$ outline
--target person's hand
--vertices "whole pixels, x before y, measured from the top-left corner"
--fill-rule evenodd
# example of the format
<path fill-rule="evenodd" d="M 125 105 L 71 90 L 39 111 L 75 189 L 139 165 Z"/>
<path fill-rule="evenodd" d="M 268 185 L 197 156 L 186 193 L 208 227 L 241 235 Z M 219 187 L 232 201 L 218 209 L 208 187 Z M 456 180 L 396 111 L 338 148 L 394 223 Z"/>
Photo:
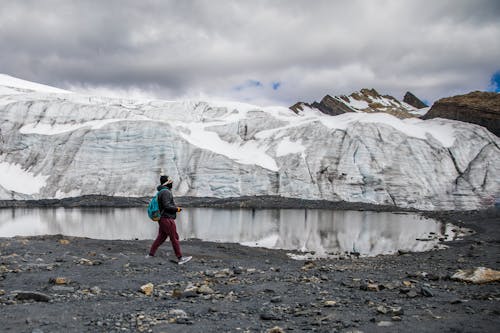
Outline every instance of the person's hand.
<path fill-rule="evenodd" d="M 182 210 L 182 208 L 181 207 L 177 207 L 177 212 L 181 212 Z"/>

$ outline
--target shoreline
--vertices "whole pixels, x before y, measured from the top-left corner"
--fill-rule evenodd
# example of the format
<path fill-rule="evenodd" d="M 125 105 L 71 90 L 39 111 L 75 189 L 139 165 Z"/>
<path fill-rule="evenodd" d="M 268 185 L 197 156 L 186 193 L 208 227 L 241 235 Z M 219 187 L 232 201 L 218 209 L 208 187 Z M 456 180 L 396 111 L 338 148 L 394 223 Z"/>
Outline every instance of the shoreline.
<path fill-rule="evenodd" d="M 197 197 L 183 196 L 175 197 L 175 203 L 182 207 L 230 208 L 271 209 L 291 209 L 295 208 L 314 209 L 360 210 L 380 211 L 387 212 L 393 211 L 408 212 L 434 212 L 412 208 L 406 208 L 388 205 L 382 205 L 359 202 L 333 201 L 323 200 L 314 200 L 265 195 L 267 196 L 249 196 L 222 198 L 210 197 Z M 83 196 L 59 199 L 17 200 L 0 200 L 0 208 L 46 208 L 57 207 L 74 208 L 78 207 L 95 208 L 108 207 L 112 208 L 133 207 L 147 207 L 151 197 L 126 197 L 95 195 L 86 195 Z"/>
<path fill-rule="evenodd" d="M 278 326 L 283 332 L 311 331 L 316 332 L 497 332 L 500 327 L 500 283 L 474 284 L 457 281 L 450 278 L 457 270 L 484 267 L 500 270 L 500 212 L 494 209 L 479 211 L 417 212 L 476 231 L 463 239 L 446 242 L 447 249 L 370 257 L 325 258 L 312 261 L 300 261 L 287 257 L 290 251 L 248 247 L 233 243 L 217 243 L 193 239 L 181 242 L 182 252 L 194 257 L 188 264 L 179 266 L 171 262 L 173 255 L 169 242 L 160 247 L 157 257 L 145 261 L 144 256 L 153 241 L 149 240 L 100 240 L 62 235 L 0 238 L 0 308 L 3 318 L 2 325 L 6 331 L 39 332 L 222 332 L 235 331 L 266 332 Z M 138 290 L 150 282 L 154 290 L 149 296 Z"/>

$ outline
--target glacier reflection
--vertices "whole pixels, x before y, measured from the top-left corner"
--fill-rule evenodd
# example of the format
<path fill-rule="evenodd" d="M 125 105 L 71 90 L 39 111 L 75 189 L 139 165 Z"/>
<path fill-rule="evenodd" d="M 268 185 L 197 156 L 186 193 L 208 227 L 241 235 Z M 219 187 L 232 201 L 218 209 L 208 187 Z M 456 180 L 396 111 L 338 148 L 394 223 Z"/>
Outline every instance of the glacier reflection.
<path fill-rule="evenodd" d="M 178 217 L 177 224 L 179 233 L 182 239 L 197 238 L 209 241 L 240 243 L 244 245 L 309 252 L 313 252 L 319 257 L 349 252 L 357 252 L 364 256 L 393 253 L 399 250 L 414 251 L 426 251 L 436 246 L 442 237 L 449 239 L 455 237 L 453 227 L 415 214 L 388 213 L 300 209 L 264 209 L 260 210 L 242 209 L 186 208 Z M 26 236 L 52 234 L 103 239 L 152 239 L 156 236 L 157 224 L 148 220 L 145 208 L 116 208 L 94 209 L 77 208 L 31 209 L 0 209 L 0 237 Z"/>

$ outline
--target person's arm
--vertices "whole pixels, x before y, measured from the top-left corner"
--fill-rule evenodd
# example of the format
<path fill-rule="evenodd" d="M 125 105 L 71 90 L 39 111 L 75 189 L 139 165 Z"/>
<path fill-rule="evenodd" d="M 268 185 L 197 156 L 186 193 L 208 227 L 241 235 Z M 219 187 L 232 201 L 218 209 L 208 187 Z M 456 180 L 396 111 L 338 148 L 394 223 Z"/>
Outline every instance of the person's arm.
<path fill-rule="evenodd" d="M 159 201 L 160 199 L 161 203 L 162 210 L 169 213 L 174 213 L 178 211 L 178 209 L 174 202 L 173 197 L 173 196 L 169 190 L 165 190 L 160 193 Z"/>

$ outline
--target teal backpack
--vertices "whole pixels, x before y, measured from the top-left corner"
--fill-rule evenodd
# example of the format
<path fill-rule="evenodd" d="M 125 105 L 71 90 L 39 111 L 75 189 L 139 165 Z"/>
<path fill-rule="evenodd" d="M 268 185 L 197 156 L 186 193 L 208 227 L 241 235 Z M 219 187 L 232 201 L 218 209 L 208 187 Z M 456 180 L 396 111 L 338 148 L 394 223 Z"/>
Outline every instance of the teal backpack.
<path fill-rule="evenodd" d="M 160 190 L 162 191 L 157 192 L 157 193 L 151 200 L 148 206 L 148 215 L 151 220 L 156 222 L 160 220 L 161 214 L 159 207 L 158 201 L 158 197 L 161 192 L 165 190 L 165 189 Z"/>

